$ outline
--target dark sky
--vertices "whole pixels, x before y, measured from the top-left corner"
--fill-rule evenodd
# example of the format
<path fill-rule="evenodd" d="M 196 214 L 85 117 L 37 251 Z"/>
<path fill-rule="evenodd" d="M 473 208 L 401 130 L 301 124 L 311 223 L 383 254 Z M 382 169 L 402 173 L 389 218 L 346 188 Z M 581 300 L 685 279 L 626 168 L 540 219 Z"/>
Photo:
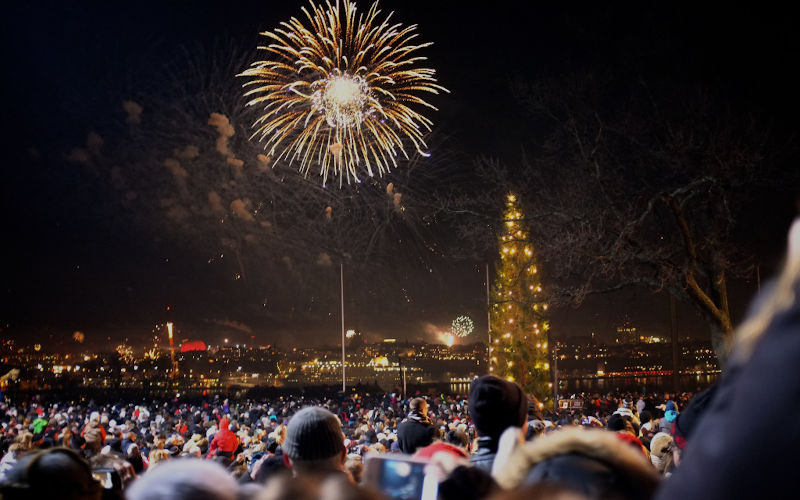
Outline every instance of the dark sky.
<path fill-rule="evenodd" d="M 232 278 L 244 267 L 230 260 L 209 262 L 220 251 L 201 226 L 190 236 L 177 238 L 147 210 L 127 207 L 105 177 L 64 160 L 94 130 L 110 144 L 123 117 L 120 102 L 143 94 L 156 95 L 172 84 L 169 69 L 188 53 L 201 60 L 226 54 L 224 47 L 256 47 L 258 31 L 271 29 L 292 15 L 300 16 L 301 1 L 200 1 L 192 2 L 19 2 L 5 7 L 2 21 L 3 93 L 5 158 L 1 178 L 3 203 L 2 334 L 25 342 L 36 339 L 67 347 L 72 331 L 83 330 L 89 343 L 126 337 L 142 341 L 156 323 L 172 318 L 186 337 L 215 342 L 226 335 L 240 342 L 294 344 L 335 343 L 339 330 L 337 268 L 320 266 L 303 269 L 302 284 L 285 284 L 292 277 L 256 271 L 258 252 L 247 259 L 250 280 Z M 634 2 L 606 6 L 599 2 L 561 6 L 562 2 L 482 2 L 400 0 L 380 2 L 385 10 L 395 10 L 396 21 L 419 25 L 422 40 L 435 42 L 426 54 L 451 94 L 434 100 L 441 111 L 432 115 L 438 131 L 465 157 L 482 153 L 514 161 L 528 136 L 519 102 L 509 93 L 509 79 L 612 69 L 625 77 L 641 76 L 664 83 L 689 81 L 724 89 L 731 100 L 774 117 L 774 128 L 786 136 L 796 129 L 798 79 L 793 70 L 798 38 L 789 13 L 755 3 L 723 10 L 664 2 Z M 446 262 L 426 267 L 409 259 L 396 264 L 390 274 L 347 270 L 347 324 L 373 335 L 436 339 L 430 332 L 444 328 L 460 313 L 476 319 L 476 333 L 485 332 L 484 262 Z M 582 308 L 554 310 L 551 323 L 559 335 L 611 332 L 626 314 L 645 329 L 667 331 L 668 298 L 642 289 L 589 299 Z M 778 265 L 785 229 L 795 210 L 791 196 L 766 196 L 762 213 L 742 223 L 753 224 L 750 245 L 767 275 Z M 732 284 L 735 315 L 739 318 L 756 285 L 753 281 Z M 678 320 L 687 333 L 703 333 L 703 326 L 692 309 L 681 307 Z"/>

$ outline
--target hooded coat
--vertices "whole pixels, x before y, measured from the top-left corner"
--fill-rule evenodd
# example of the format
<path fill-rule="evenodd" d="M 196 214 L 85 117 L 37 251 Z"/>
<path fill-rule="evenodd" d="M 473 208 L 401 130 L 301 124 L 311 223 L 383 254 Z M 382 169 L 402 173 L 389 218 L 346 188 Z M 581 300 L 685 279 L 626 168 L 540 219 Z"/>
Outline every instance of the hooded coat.
<path fill-rule="evenodd" d="M 209 446 L 207 457 L 209 459 L 219 455 L 231 457 L 238 447 L 239 443 L 239 440 L 235 434 L 229 430 L 229 421 L 227 417 L 223 417 L 220 422 L 219 429 L 215 435 Z"/>
<path fill-rule="evenodd" d="M 589 498 L 622 498 L 634 500 L 649 500 L 657 488 L 660 478 L 645 456 L 615 433 L 605 430 L 572 428 L 549 434 L 527 443 L 516 450 L 504 467 L 498 473 L 496 479 L 501 487 L 508 489 L 542 483 L 555 483 Z"/>

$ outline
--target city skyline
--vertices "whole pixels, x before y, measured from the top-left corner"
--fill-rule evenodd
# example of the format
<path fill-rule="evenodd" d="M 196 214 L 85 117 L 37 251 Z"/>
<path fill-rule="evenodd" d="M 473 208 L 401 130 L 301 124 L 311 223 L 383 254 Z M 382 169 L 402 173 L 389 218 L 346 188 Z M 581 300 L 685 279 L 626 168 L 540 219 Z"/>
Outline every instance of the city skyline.
<path fill-rule="evenodd" d="M 49 352 L 38 344 L 32 349 L 20 349 L 10 341 L 0 341 L 0 358 L 15 371 L 15 390 L 94 390 L 103 388 L 117 390 L 142 390 L 151 394 L 175 392 L 189 394 L 201 391 L 312 387 L 336 385 L 342 376 L 339 346 L 297 347 L 226 345 L 212 346 L 196 342 L 173 349 L 155 345 L 140 351 L 122 343 L 109 352 L 98 352 L 88 349 L 77 353 Z M 346 353 L 347 386 L 376 384 L 389 393 L 408 384 L 415 387 L 458 393 L 466 392 L 469 382 L 487 369 L 486 343 L 472 343 L 453 346 L 399 341 L 391 339 L 371 344 L 355 334 L 348 342 Z M 561 390 L 596 390 L 615 385 L 630 386 L 666 387 L 678 381 L 673 376 L 673 347 L 667 342 L 652 338 L 626 339 L 623 334 L 622 341 L 608 344 L 586 339 L 554 343 L 554 372 L 549 381 L 558 380 Z M 686 387 L 709 384 L 720 372 L 716 357 L 709 341 L 698 341 L 683 337 L 677 353 L 679 376 Z"/>
<path fill-rule="evenodd" d="M 183 345 L 193 345 L 201 341 L 208 349 L 241 347 L 290 349 L 294 347 L 339 349 L 341 345 L 340 331 L 336 330 L 335 335 L 317 336 L 304 342 L 295 342 L 285 337 L 268 337 L 242 323 L 227 321 L 220 321 L 201 332 L 174 323 L 175 349 L 180 350 Z M 137 351 L 145 351 L 156 346 L 160 349 L 169 349 L 167 320 L 154 325 L 147 331 L 136 331 L 131 334 L 106 335 L 113 332 L 96 332 L 96 336 L 106 345 L 99 350 L 91 338 L 87 341 L 86 333 L 79 330 L 59 336 L 52 334 L 43 341 L 35 336 L 16 337 L 7 335 L 3 337 L 4 341 L 13 341 L 17 347 L 29 350 L 35 346 L 46 352 L 80 353 L 95 349 L 99 352 L 114 352 L 113 342 L 121 342 Z M 440 328 L 431 323 L 426 323 L 417 329 L 410 329 L 393 336 L 383 335 L 376 331 L 347 328 L 349 345 L 351 332 L 364 342 L 379 344 L 383 342 L 420 343 L 435 345 L 464 346 L 487 342 L 486 332 L 476 331 L 464 337 L 452 336 L 452 324 L 442 324 Z M 636 322 L 627 314 L 622 314 L 615 323 L 614 319 L 604 320 L 605 324 L 597 328 L 584 330 L 562 331 L 551 338 L 560 342 L 581 342 L 589 340 L 601 344 L 619 344 L 622 330 L 633 329 L 635 336 L 656 337 L 667 343 L 671 342 L 670 324 L 658 322 L 654 324 Z M 707 340 L 703 333 L 689 330 L 678 324 L 678 334 L 680 341 L 697 340 Z"/>

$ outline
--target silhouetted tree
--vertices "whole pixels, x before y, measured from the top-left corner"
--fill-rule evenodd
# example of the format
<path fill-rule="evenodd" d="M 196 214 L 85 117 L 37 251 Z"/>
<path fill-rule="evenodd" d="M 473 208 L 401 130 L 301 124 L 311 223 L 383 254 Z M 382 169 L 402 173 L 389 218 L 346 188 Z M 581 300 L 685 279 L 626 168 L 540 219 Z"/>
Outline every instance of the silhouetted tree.
<path fill-rule="evenodd" d="M 535 83 L 517 82 L 512 86 L 531 114 L 532 149 L 523 156 L 520 168 L 510 169 L 497 159 L 483 158 L 477 164 L 485 196 L 470 196 L 450 204 L 449 208 L 466 215 L 461 236 L 487 249 L 494 243 L 486 227 L 498 225 L 491 205 L 500 193 L 514 191 L 523 201 L 531 238 L 545 262 L 549 291 L 553 299 L 578 304 L 589 294 L 613 291 L 636 285 L 666 292 L 695 306 L 710 327 L 712 344 L 723 362 L 733 327 L 728 297 L 728 280 L 751 273 L 752 261 L 736 240 L 737 224 L 756 186 L 798 181 L 796 174 L 780 173 L 780 156 L 768 129 L 750 114 L 737 111 L 702 88 L 651 88 L 643 82 L 621 83 L 609 76 L 573 76 L 543 79 Z"/>

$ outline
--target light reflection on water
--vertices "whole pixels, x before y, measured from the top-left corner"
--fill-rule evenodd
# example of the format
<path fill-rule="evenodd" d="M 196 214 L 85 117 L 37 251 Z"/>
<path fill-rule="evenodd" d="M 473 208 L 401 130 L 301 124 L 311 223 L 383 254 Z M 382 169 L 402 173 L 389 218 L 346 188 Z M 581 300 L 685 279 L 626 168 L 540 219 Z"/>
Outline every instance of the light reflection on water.
<path fill-rule="evenodd" d="M 450 383 L 449 389 L 451 394 L 461 395 L 464 394 L 468 394 L 470 387 L 470 383 L 462 382 L 457 383 Z"/>
<path fill-rule="evenodd" d="M 662 375 L 658 376 L 632 377 L 603 377 L 583 379 L 560 379 L 559 384 L 559 391 L 562 396 L 577 393 L 605 393 L 619 390 L 623 392 L 639 392 L 643 390 L 647 392 L 672 392 L 674 389 L 671 375 Z M 718 378 L 719 374 L 700 374 L 698 375 L 681 375 L 679 379 L 679 391 L 684 392 L 698 392 L 712 385 Z M 451 382 L 448 387 L 451 395 L 465 395 L 469 393 L 470 383 L 466 382 Z"/>
<path fill-rule="evenodd" d="M 616 377 L 610 378 L 602 377 L 586 379 L 568 379 L 559 381 L 559 393 L 564 394 L 586 392 L 612 392 L 616 390 L 636 392 L 644 390 L 648 392 L 670 392 L 674 390 L 673 383 L 671 375 L 663 375 L 659 376 L 633 377 Z M 711 386 L 717 379 L 719 374 L 700 374 L 698 375 L 680 375 L 679 380 L 679 391 L 696 392 Z"/>

